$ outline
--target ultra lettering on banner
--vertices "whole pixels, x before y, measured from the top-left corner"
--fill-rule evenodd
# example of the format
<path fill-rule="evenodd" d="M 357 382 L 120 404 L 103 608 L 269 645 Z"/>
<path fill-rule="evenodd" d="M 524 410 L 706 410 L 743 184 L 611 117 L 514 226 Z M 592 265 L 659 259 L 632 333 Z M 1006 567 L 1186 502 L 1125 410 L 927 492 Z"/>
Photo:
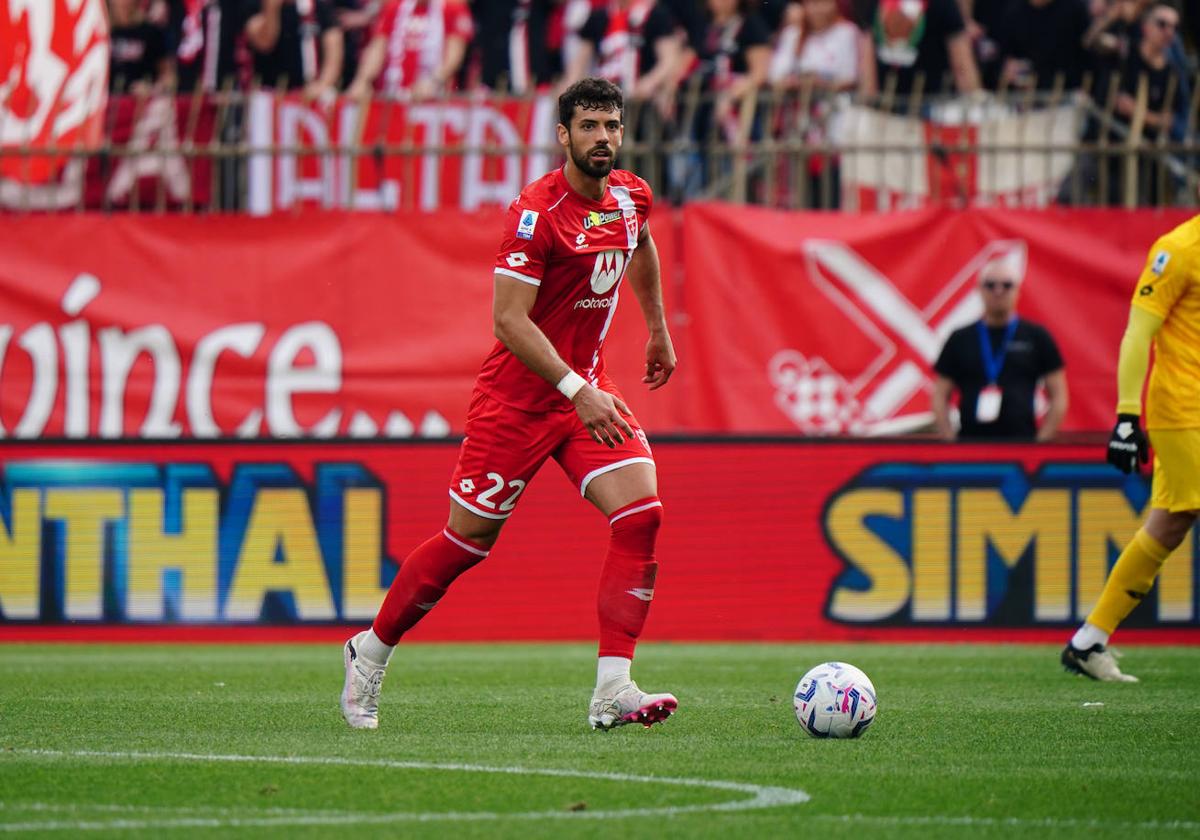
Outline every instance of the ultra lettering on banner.
<path fill-rule="evenodd" d="M 505 207 L 527 184 L 553 167 L 557 158 L 552 142 L 555 117 L 553 98 L 543 96 L 530 101 L 442 101 L 423 103 L 372 101 L 365 109 L 357 102 L 343 98 L 330 108 L 292 96 L 281 97 L 263 91 L 249 95 L 247 133 L 250 150 L 246 205 L 254 215 L 308 207 L 374 210 L 461 208 L 469 211 L 484 206 Z M 344 150 L 338 155 L 327 154 L 331 145 Z"/>

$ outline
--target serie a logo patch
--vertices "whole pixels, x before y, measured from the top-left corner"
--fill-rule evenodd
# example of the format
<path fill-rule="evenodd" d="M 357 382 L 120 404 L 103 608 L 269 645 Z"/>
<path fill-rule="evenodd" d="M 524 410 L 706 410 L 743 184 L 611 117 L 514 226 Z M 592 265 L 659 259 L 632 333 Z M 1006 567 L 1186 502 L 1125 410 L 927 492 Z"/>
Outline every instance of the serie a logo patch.
<path fill-rule="evenodd" d="M 531 210 L 523 210 L 516 233 L 517 237 L 528 240 L 532 240 L 539 213 Z"/>
<path fill-rule="evenodd" d="M 1166 251 L 1159 251 L 1156 255 L 1151 266 L 1151 272 L 1157 276 L 1161 276 L 1169 261 L 1171 255 Z"/>

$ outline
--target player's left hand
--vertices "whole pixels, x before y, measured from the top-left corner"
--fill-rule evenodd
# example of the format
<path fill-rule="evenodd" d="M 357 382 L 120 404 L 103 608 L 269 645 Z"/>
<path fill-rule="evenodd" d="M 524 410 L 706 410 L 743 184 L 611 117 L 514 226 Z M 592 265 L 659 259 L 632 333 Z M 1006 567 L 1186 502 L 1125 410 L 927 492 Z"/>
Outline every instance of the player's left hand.
<path fill-rule="evenodd" d="M 643 382 L 648 384 L 650 390 L 655 390 L 666 384 L 675 370 L 677 361 L 669 333 L 664 332 L 652 335 L 647 345 L 646 355 L 647 361 L 646 374 L 643 378 Z"/>
<path fill-rule="evenodd" d="M 1127 474 L 1141 471 L 1139 466 L 1148 462 L 1149 446 L 1147 438 L 1140 426 L 1140 418 L 1133 414 L 1119 414 L 1107 447 L 1106 461 Z"/>
<path fill-rule="evenodd" d="M 577 393 L 572 401 L 581 422 L 595 441 L 612 448 L 635 436 L 633 428 L 625 418 L 632 415 L 628 407 L 619 397 L 586 384 Z"/>

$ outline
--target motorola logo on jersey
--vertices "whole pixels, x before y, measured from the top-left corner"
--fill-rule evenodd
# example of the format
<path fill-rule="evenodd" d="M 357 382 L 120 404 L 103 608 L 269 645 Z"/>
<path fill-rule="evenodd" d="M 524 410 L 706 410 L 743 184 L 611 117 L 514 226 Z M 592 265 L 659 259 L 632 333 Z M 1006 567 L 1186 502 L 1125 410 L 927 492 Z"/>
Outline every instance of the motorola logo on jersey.
<path fill-rule="evenodd" d="M 626 251 L 621 250 L 607 250 L 597 254 L 590 282 L 592 291 L 598 294 L 605 294 L 619 282 L 623 275 L 627 265 Z"/>
<path fill-rule="evenodd" d="M 577 301 L 574 305 L 573 309 L 603 309 L 610 308 L 615 303 L 616 297 L 610 297 L 608 298 L 584 298 Z"/>

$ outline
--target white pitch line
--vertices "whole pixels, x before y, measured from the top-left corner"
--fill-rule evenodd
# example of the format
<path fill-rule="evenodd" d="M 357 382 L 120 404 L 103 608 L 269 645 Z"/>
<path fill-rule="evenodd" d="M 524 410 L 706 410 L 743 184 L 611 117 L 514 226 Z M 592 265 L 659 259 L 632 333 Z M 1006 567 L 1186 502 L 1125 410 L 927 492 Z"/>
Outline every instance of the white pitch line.
<path fill-rule="evenodd" d="M 807 820 L 856 824 L 867 824 L 885 826 L 918 826 L 925 825 L 940 826 L 1037 828 L 1054 829 L 1072 828 L 1134 830 L 1140 831 L 1165 830 L 1195 831 L 1200 829 L 1200 822 L 1184 820 L 1161 820 L 1137 821 L 1086 819 L 1049 817 L 1045 818 L 955 816 L 945 815 L 913 815 L 905 816 L 850 814 L 839 815 L 806 813 L 800 817 Z"/>
<path fill-rule="evenodd" d="M 312 756 L 266 756 L 213 754 L 15 749 L 1 755 L 25 755 L 52 759 L 67 758 L 263 764 L 347 766 L 575 778 L 701 788 L 746 794 L 751 798 L 714 803 L 615 810 L 501 812 L 399 812 L 372 814 L 357 812 L 325 812 L 247 817 L 196 816 L 165 819 L 120 819 L 101 821 L 50 821 L 0 824 L 0 832 L 38 831 L 139 830 L 145 829 L 251 827 L 381 824 L 403 822 L 524 820 L 541 819 L 611 819 L 654 816 L 671 816 L 700 812 L 731 812 L 800 804 L 811 799 L 803 790 L 728 781 L 547 768 L 501 767 L 484 765 Z"/>
<path fill-rule="evenodd" d="M 457 813 L 453 814 L 365 815 L 356 812 L 283 809 L 164 807 L 92 803 L 0 802 L 0 811 L 61 812 L 95 811 L 174 815 L 190 814 L 209 815 L 174 819 L 123 819 L 100 822 L 78 821 L 41 821 L 18 824 L 0 825 L 0 831 L 46 831 L 213 827 L 316 825 L 397 822 L 403 816 L 412 821 L 429 821 L 454 818 L 464 820 L 499 819 L 511 816 L 520 817 L 563 816 L 559 813 L 501 814 Z M 798 820 L 894 827 L 933 826 L 980 828 L 1062 829 L 1073 828 L 1137 831 L 1195 831 L 1200 828 L 1200 822 L 1183 820 L 1121 821 L 1063 818 L 982 817 L 939 815 L 923 816 L 919 815 L 815 814 L 810 812 L 796 815 Z M 274 817 L 304 817 L 307 821 L 300 823 L 293 819 L 233 818 L 233 814 L 256 812 Z M 227 819 L 219 819 L 215 814 L 226 815 Z"/>

